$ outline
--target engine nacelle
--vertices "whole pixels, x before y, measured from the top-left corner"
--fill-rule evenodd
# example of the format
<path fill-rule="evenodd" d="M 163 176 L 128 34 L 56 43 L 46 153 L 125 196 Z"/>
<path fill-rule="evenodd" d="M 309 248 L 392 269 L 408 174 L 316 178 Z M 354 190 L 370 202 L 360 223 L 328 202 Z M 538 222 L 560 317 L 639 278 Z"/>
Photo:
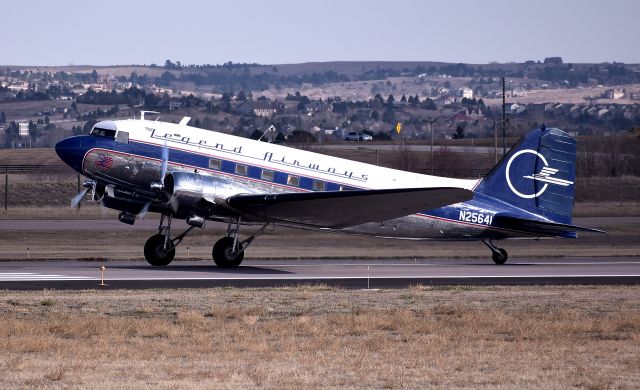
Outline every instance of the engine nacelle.
<path fill-rule="evenodd" d="M 176 216 L 180 218 L 192 215 L 207 215 L 212 212 L 210 205 L 215 204 L 219 205 L 229 197 L 241 193 L 251 193 L 254 192 L 243 186 L 224 178 L 201 175 L 196 173 L 186 172 L 172 172 L 167 175 L 164 180 L 164 192 L 168 199 L 169 204 Z M 202 204 L 202 199 L 206 200 L 209 204 Z"/>

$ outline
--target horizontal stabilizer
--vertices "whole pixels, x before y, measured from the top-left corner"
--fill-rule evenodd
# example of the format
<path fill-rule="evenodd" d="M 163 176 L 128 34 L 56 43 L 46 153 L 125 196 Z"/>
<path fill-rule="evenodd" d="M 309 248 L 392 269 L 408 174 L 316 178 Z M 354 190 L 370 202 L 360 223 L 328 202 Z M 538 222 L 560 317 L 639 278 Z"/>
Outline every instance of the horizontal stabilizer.
<path fill-rule="evenodd" d="M 507 216 L 495 215 L 494 222 L 497 226 L 543 236 L 551 236 L 555 237 L 560 236 L 566 237 L 569 235 L 579 232 L 607 233 L 605 231 L 573 225 L 542 221 L 533 220 Z"/>
<path fill-rule="evenodd" d="M 370 222 L 380 222 L 469 200 L 473 198 L 473 192 L 465 189 L 443 187 L 445 188 L 414 188 L 371 190 L 339 191 L 310 192 L 306 193 L 254 194 L 240 194 L 229 197 L 226 201 L 228 206 L 252 219 L 276 221 L 323 228 L 343 228 Z"/>

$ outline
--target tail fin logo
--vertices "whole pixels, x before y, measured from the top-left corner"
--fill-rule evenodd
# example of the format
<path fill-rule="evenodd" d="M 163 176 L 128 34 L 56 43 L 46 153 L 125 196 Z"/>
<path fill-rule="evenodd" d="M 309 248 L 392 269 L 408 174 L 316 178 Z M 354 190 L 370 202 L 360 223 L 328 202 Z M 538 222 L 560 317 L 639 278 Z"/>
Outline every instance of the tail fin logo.
<path fill-rule="evenodd" d="M 573 182 L 555 177 L 553 176 L 560 170 L 550 167 L 547 161 L 543 155 L 534 150 L 526 149 L 517 152 L 508 161 L 505 172 L 507 184 L 514 194 L 522 198 L 529 199 L 541 196 L 546 190 L 550 184 L 563 186 L 564 187 L 571 185 Z M 545 183 L 541 189 L 537 193 L 527 194 L 521 192 L 516 189 L 511 181 L 510 172 L 511 166 L 515 159 L 524 154 L 532 154 L 542 161 L 544 165 L 540 172 L 536 174 L 523 176 L 523 178 L 539 181 Z"/>

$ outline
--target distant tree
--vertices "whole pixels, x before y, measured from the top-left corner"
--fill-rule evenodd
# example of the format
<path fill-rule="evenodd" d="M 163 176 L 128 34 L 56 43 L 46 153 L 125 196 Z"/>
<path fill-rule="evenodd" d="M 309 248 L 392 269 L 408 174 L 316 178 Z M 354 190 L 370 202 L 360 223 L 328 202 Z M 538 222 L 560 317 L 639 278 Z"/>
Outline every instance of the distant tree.
<path fill-rule="evenodd" d="M 32 121 L 29 121 L 28 129 L 29 135 L 32 139 L 33 140 L 35 141 L 39 135 L 37 124 Z"/>
<path fill-rule="evenodd" d="M 259 140 L 263 133 L 257 129 L 254 129 L 252 133 L 250 134 L 249 138 L 255 140 Z"/>
<path fill-rule="evenodd" d="M 407 102 L 407 98 L 406 98 L 405 94 L 403 94 L 400 101 L 403 103 L 406 103 Z"/>
<path fill-rule="evenodd" d="M 311 143 L 316 142 L 316 139 L 314 135 L 306 131 L 302 130 L 294 130 L 291 134 L 288 139 L 288 142 L 293 143 Z"/>
<path fill-rule="evenodd" d="M 387 141 L 391 140 L 391 136 L 389 132 L 386 132 L 380 131 L 374 135 L 373 138 L 374 140 L 379 141 Z"/>
<path fill-rule="evenodd" d="M 376 94 L 373 99 L 373 101 L 374 105 L 378 106 L 382 106 L 384 104 L 384 100 L 381 96 L 380 94 Z"/>
<path fill-rule="evenodd" d="M 395 101 L 394 95 L 390 94 L 387 99 L 387 104 L 392 106 Z"/>
<path fill-rule="evenodd" d="M 48 126 L 50 123 L 50 119 L 48 115 L 46 116 L 45 116 L 44 120 L 44 124 Z"/>
<path fill-rule="evenodd" d="M 424 101 L 423 105 L 424 109 L 429 110 L 437 110 L 437 107 L 432 99 L 428 98 Z"/>
<path fill-rule="evenodd" d="M 0 112 L 0 124 L 2 124 L 6 123 L 6 116 L 5 112 Z"/>
<path fill-rule="evenodd" d="M 99 80 L 99 76 L 96 70 L 94 69 L 91 74 L 91 78 L 93 82 L 97 82 Z"/>
<path fill-rule="evenodd" d="M 92 120 L 87 121 L 83 127 L 82 130 L 82 134 L 88 134 L 97 122 L 95 119 L 90 119 Z"/>
<path fill-rule="evenodd" d="M 239 91 L 237 95 L 236 96 L 236 100 L 239 101 L 243 102 L 247 100 L 247 98 L 244 91 Z"/>
<path fill-rule="evenodd" d="M 374 121 L 378 121 L 380 117 L 380 113 L 379 115 L 378 111 L 374 110 L 371 114 L 370 116 Z"/>
<path fill-rule="evenodd" d="M 465 137 L 465 129 L 463 125 L 461 124 L 459 124 L 456 126 L 455 133 L 451 134 L 454 139 L 464 139 Z"/>

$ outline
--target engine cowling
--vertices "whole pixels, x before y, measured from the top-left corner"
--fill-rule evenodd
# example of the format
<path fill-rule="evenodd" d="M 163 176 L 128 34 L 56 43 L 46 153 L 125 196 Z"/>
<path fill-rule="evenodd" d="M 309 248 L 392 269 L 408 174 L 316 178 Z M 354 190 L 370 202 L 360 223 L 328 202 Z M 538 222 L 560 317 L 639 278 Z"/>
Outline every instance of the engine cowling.
<path fill-rule="evenodd" d="M 227 210 L 221 206 L 228 197 L 241 193 L 250 193 L 254 192 L 247 188 L 226 178 L 201 175 L 197 173 L 185 172 L 174 172 L 167 174 L 164 180 L 164 192 L 170 206 L 176 216 L 180 218 L 194 215 L 207 216 L 216 210 L 211 210 L 212 204 L 217 206 L 223 210 Z M 205 205 L 202 201 L 203 199 L 207 201 Z"/>

